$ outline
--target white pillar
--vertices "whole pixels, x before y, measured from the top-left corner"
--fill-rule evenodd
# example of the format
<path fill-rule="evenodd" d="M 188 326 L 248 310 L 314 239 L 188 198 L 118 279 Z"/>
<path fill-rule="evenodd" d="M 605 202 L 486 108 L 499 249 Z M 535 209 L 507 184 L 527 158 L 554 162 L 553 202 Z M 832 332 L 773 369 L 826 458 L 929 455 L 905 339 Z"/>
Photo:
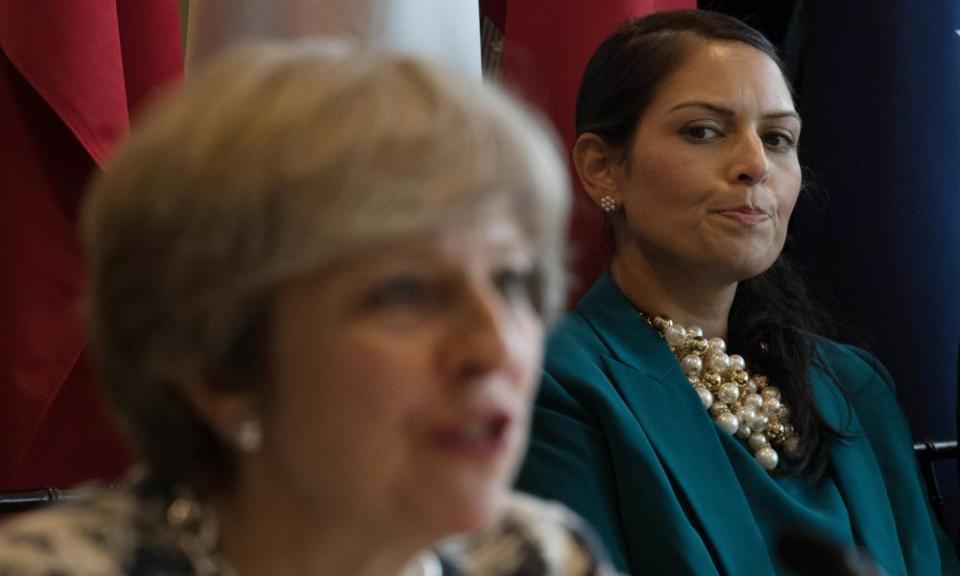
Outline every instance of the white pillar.
<path fill-rule="evenodd" d="M 187 71 L 224 48 L 241 41 L 266 38 L 345 37 L 379 47 L 423 55 L 481 79 L 479 16 L 478 0 L 190 0 L 190 9 L 187 54 Z"/>

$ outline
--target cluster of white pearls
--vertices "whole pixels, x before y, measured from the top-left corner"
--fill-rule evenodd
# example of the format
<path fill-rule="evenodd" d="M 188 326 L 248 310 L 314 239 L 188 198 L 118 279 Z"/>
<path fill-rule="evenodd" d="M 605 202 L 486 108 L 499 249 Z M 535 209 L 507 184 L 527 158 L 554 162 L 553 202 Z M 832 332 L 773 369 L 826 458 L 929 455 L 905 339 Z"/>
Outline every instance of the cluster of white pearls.
<path fill-rule="evenodd" d="M 649 321 L 659 332 L 680 362 L 682 368 L 704 405 L 721 429 L 746 441 L 757 462 L 768 471 L 776 468 L 779 462 L 778 448 L 782 449 L 787 456 L 793 458 L 797 457 L 799 439 L 789 421 L 789 408 L 782 403 L 779 389 L 768 384 L 766 377 L 759 375 L 749 375 L 744 358 L 736 354 L 727 355 L 725 341 L 720 338 L 705 339 L 701 327 L 686 328 L 660 315 Z"/>
<path fill-rule="evenodd" d="M 617 209 L 617 202 L 613 197 L 608 195 L 603 195 L 599 201 L 599 205 L 603 212 L 607 213 L 611 213 Z"/>

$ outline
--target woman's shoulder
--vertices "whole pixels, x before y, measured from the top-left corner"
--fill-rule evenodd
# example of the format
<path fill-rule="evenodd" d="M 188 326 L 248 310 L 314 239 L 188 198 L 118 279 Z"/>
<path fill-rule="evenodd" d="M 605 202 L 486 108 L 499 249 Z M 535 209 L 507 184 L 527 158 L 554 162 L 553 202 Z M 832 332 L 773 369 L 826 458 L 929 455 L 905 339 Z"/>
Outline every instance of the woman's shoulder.
<path fill-rule="evenodd" d="M 567 312 L 560 318 L 552 329 L 547 340 L 548 349 L 575 349 L 588 348 L 594 342 L 600 342 L 593 328 L 581 312 L 577 310 L 572 310 Z"/>
<path fill-rule="evenodd" d="M 130 487 L 115 488 L 98 485 L 85 487 L 71 496 L 71 501 L 53 505 L 37 511 L 22 513 L 0 524 L 0 575 L 34 576 L 56 574 L 62 576 L 108 576 L 132 574 L 148 575 L 155 574 L 185 574 L 176 554 L 164 552 L 173 549 L 168 544 L 160 521 L 153 522 L 145 512 L 145 504 Z"/>
<path fill-rule="evenodd" d="M 834 341 L 826 338 L 818 338 L 816 346 L 816 357 L 824 370 L 836 381 L 842 386 L 846 394 L 855 396 L 865 392 L 873 394 L 878 392 L 895 397 L 895 384 L 883 364 L 871 353 L 859 347 Z"/>
<path fill-rule="evenodd" d="M 482 574 L 486 576 L 531 576 L 561 574 L 576 576 L 611 576 L 615 574 L 608 562 L 597 539 L 583 521 L 563 505 L 518 493 L 512 493 L 504 514 L 494 527 L 482 533 L 452 540 L 442 546 L 442 552 L 452 558 L 455 565 L 465 574 Z"/>
<path fill-rule="evenodd" d="M 882 460 L 893 459 L 897 464 L 912 467 L 913 455 L 911 435 L 908 424 L 897 401 L 895 385 L 892 378 L 880 361 L 867 351 L 854 346 L 823 340 L 816 349 L 822 377 L 813 379 L 814 392 L 819 402 L 822 415 L 839 431 L 856 435 L 862 432 L 869 441 L 875 455 Z M 850 418 L 850 411 L 857 417 Z"/>
<path fill-rule="evenodd" d="M 594 366 L 602 364 L 604 356 L 609 356 L 609 350 L 602 334 L 599 334 L 595 326 L 578 310 L 567 312 L 551 331 L 546 341 L 545 360 L 544 367 L 547 373 L 565 374 L 570 373 L 577 374 Z"/>
<path fill-rule="evenodd" d="M 126 493 L 114 493 L 103 487 L 89 487 L 74 501 L 53 505 L 38 511 L 23 513 L 4 522 L 0 527 L 0 574 L 34 575 L 61 574 L 68 576 L 92 574 L 112 575 L 122 573 L 120 559 L 123 551 L 130 548 L 132 518 L 135 505 L 133 497 Z"/>

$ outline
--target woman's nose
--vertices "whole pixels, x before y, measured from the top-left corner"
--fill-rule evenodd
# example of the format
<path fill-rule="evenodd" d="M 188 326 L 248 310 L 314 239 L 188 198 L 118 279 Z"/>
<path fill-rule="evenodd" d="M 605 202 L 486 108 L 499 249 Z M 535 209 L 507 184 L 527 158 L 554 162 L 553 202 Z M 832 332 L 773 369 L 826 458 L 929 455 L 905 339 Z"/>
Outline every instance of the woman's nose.
<path fill-rule="evenodd" d="M 744 185 L 751 186 L 764 182 L 769 175 L 770 165 L 763 142 L 757 134 L 749 134 L 740 139 L 736 146 L 730 171 L 730 178 Z"/>
<path fill-rule="evenodd" d="M 467 382 L 484 376 L 504 366 L 509 361 L 513 332 L 511 315 L 506 302 L 494 287 L 479 286 L 467 289 L 458 305 L 449 337 L 442 345 L 444 349 L 444 362 L 449 373 L 460 381 Z"/>

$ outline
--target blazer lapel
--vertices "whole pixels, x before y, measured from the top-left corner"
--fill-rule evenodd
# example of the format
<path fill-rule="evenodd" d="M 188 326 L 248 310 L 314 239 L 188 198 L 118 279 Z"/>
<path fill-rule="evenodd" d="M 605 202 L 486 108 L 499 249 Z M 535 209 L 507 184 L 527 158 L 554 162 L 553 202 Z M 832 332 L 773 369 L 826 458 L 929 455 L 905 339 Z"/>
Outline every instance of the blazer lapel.
<path fill-rule="evenodd" d="M 693 390 L 672 353 L 656 331 L 639 315 L 606 272 L 580 302 L 577 309 L 593 327 L 612 353 L 606 365 L 614 385 L 650 442 L 682 501 L 686 501 L 691 524 L 699 529 L 724 572 L 735 574 L 773 574 L 775 569 L 766 554 L 758 554 L 766 545 L 750 513 L 750 506 L 717 435 L 723 433 L 706 414 L 699 398 Z"/>

